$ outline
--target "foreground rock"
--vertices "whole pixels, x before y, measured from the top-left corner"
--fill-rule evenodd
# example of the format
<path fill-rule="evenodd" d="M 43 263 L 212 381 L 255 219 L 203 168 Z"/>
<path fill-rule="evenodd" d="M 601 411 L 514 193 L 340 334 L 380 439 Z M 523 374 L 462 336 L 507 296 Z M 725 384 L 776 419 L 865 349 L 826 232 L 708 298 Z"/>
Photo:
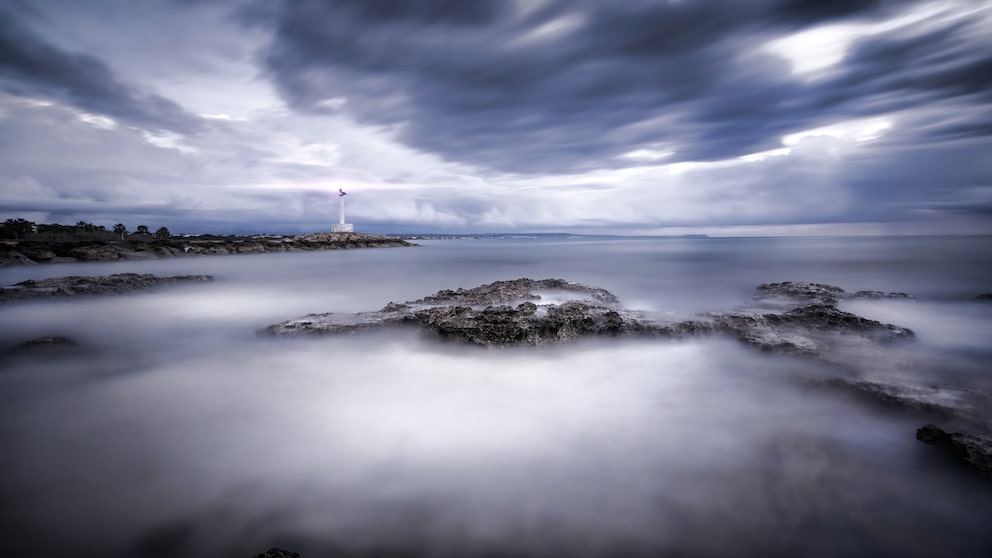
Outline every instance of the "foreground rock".
<path fill-rule="evenodd" d="M 764 306 L 748 311 L 741 310 L 727 313 L 714 313 L 683 321 L 660 321 L 644 313 L 624 308 L 615 295 L 606 290 L 557 279 L 535 280 L 524 278 L 508 281 L 499 281 L 470 289 L 444 290 L 419 300 L 389 304 L 381 310 L 354 314 L 313 314 L 260 329 L 259 334 L 283 335 L 348 333 L 382 326 L 408 324 L 416 325 L 441 337 L 491 347 L 518 345 L 538 346 L 589 336 L 645 335 L 667 337 L 723 333 L 763 350 L 818 355 L 825 352 L 837 336 L 854 336 L 872 342 L 880 343 L 913 337 L 912 331 L 892 324 L 885 324 L 842 311 L 825 303 L 837 300 L 838 287 L 816 285 L 813 296 L 807 296 L 805 288 L 800 288 L 800 295 L 775 293 L 759 287 L 758 299 L 776 298 L 775 305 L 782 305 L 785 298 L 793 298 L 792 307 L 784 311 L 770 311 Z M 816 304 L 796 306 L 814 299 Z"/>
<path fill-rule="evenodd" d="M 163 277 L 147 274 L 124 273 L 107 276 L 71 276 L 34 280 L 27 280 L 0 289 L 0 303 L 25 300 L 103 294 L 121 294 L 164 285 L 187 283 L 197 283 L 213 281 L 213 277 L 208 275 L 190 275 Z"/>
<path fill-rule="evenodd" d="M 533 280 L 524 278 L 511 281 L 499 281 L 470 289 L 443 290 L 425 298 L 400 304 L 390 303 L 381 310 L 356 314 L 314 314 L 267 327 L 258 333 L 279 335 L 347 333 L 386 325 L 416 324 L 447 339 L 460 340 L 485 346 L 540 345 L 573 339 L 582 335 L 597 334 L 619 335 L 641 330 L 641 325 L 634 313 L 622 309 L 617 298 L 608 291 L 558 279 Z"/>
<path fill-rule="evenodd" d="M 258 253 L 412 246 L 409 242 L 389 236 L 358 233 L 312 233 L 298 236 L 233 236 L 221 237 L 211 236 L 134 239 L 115 241 L 74 241 L 56 242 L 28 241 L 0 243 L 0 266 L 27 265 L 38 263 L 89 262 L 100 261 L 141 260 L 182 256 L 244 254 Z"/>
<path fill-rule="evenodd" d="M 918 429 L 916 433 L 916 438 L 924 443 L 944 449 L 958 460 L 968 465 L 984 476 L 992 478 L 992 437 L 958 432 L 948 433 L 939 427 L 932 424 L 928 424 Z"/>
<path fill-rule="evenodd" d="M 300 554 L 273 547 L 267 551 L 261 554 L 256 555 L 254 558 L 299 558 Z"/>

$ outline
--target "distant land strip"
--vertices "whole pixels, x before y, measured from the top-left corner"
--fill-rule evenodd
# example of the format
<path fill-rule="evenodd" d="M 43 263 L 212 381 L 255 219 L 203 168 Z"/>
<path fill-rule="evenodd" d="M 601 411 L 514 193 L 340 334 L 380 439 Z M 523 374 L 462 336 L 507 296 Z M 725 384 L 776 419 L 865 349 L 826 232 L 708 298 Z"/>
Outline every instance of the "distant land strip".
<path fill-rule="evenodd" d="M 211 235 L 129 238 L 122 240 L 0 240 L 0 266 L 28 265 L 44 263 L 89 262 L 157 259 L 161 258 L 206 255 L 251 254 L 282 252 L 413 246 L 417 245 L 399 238 L 383 235 L 356 233 L 311 233 L 294 236 L 278 235 L 222 236 Z"/>

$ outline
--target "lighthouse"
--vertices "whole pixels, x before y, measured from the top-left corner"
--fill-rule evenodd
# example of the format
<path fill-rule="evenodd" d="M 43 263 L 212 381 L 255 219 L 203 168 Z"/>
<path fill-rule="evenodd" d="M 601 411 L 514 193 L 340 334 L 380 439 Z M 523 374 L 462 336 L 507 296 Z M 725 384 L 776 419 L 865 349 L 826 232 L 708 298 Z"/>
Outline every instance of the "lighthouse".
<path fill-rule="evenodd" d="M 345 221 L 344 206 L 345 205 L 344 201 L 346 194 L 341 187 L 339 190 L 339 223 L 332 225 L 332 232 L 354 232 L 354 228 L 353 224 L 347 223 Z"/>

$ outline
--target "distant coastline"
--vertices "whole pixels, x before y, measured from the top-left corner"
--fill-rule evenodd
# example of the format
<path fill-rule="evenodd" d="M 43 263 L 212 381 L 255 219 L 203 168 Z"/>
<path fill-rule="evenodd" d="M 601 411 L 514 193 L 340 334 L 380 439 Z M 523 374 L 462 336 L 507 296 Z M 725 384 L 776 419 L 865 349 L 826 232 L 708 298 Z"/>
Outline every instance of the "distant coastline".
<path fill-rule="evenodd" d="M 527 240 L 580 240 L 587 239 L 591 240 L 630 239 L 642 238 L 659 239 L 706 239 L 711 237 L 705 234 L 667 235 L 657 236 L 588 234 L 564 233 L 436 233 L 401 234 L 396 237 L 408 240 L 454 240 L 463 239 L 495 240 L 502 239 Z"/>
<path fill-rule="evenodd" d="M 33 239 L 0 241 L 0 266 L 32 265 L 50 263 L 92 262 L 130 260 L 140 260 L 203 255 L 251 254 L 280 252 L 414 246 L 416 245 L 395 236 L 357 233 L 311 233 L 300 235 L 219 235 L 173 236 L 166 238 L 157 238 L 152 236 L 119 240 L 51 240 Z"/>

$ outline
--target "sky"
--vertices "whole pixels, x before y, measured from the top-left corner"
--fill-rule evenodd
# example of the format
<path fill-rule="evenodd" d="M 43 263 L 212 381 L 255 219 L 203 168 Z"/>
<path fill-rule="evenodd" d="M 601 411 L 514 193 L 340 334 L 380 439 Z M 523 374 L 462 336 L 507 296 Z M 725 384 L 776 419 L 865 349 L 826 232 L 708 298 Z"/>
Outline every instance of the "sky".
<path fill-rule="evenodd" d="M 165 227 L 177 233 L 291 233 L 327 230 L 338 221 L 338 189 L 346 191 L 346 217 L 358 231 L 375 233 L 562 232 L 601 234 L 821 235 L 880 234 L 992 234 L 992 2 L 985 0 L 389 0 L 87 0 L 3 0 L 0 4 L 0 219 L 22 217 L 36 222 Z"/>

